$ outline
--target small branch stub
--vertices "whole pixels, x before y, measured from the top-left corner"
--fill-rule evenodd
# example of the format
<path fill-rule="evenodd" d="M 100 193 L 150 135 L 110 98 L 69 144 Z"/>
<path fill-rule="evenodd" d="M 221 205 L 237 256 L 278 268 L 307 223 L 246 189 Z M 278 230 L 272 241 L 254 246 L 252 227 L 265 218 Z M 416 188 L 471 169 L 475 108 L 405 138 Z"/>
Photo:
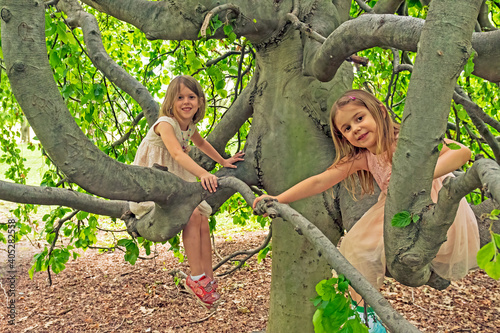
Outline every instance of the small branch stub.
<path fill-rule="evenodd" d="M 12 17 L 12 16 L 11 12 L 7 9 L 6 8 L 2 8 L 1 13 L 1 17 L 4 22 L 8 23 Z"/>
<path fill-rule="evenodd" d="M 206 31 L 212 17 L 216 14 L 222 11 L 226 10 L 230 10 L 233 11 L 238 17 L 240 14 L 240 9 L 238 6 L 231 4 L 225 4 L 214 8 L 208 12 L 205 18 L 201 28 L 200 31 L 202 38 L 206 38 Z"/>

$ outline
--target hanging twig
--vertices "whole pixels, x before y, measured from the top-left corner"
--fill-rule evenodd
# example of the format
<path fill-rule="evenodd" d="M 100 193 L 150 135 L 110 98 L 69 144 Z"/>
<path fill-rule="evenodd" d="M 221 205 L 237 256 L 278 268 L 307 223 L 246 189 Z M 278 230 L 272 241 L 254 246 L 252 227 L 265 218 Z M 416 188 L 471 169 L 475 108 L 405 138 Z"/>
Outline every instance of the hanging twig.
<path fill-rule="evenodd" d="M 51 244 L 51 246 L 49 250 L 47 255 L 49 260 L 58 238 L 60 229 L 64 223 L 74 217 L 80 210 L 75 210 L 67 216 L 59 220 L 57 225 L 56 228 L 51 231 L 51 233 L 55 233 L 55 236 Z M 48 265 L 47 269 L 49 286 L 51 286 L 52 282 L 50 270 L 50 265 Z"/>

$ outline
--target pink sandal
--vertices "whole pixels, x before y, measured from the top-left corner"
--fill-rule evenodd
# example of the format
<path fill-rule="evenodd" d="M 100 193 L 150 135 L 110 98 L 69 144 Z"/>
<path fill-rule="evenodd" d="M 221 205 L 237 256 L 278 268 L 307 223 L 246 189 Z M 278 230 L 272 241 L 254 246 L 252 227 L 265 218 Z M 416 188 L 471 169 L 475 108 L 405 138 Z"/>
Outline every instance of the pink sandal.
<path fill-rule="evenodd" d="M 186 279 L 184 284 L 186 288 L 186 290 L 195 295 L 198 302 L 208 309 L 218 302 L 220 298 L 220 294 L 218 294 L 215 290 L 217 283 L 207 276 L 203 276 L 199 281 L 193 281 L 189 275 Z"/>

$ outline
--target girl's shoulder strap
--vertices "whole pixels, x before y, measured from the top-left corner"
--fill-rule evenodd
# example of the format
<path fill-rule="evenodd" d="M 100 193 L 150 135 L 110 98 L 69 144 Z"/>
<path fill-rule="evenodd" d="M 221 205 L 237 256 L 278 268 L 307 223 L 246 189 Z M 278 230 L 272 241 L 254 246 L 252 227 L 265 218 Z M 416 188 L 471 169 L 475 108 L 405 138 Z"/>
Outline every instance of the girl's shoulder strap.
<path fill-rule="evenodd" d="M 180 128 L 178 123 L 176 119 L 172 117 L 166 116 L 163 116 L 159 117 L 153 126 L 153 127 L 157 125 L 158 123 L 162 122 L 166 122 L 170 124 L 174 127 L 174 129 Z"/>
<path fill-rule="evenodd" d="M 176 137 L 178 132 L 180 136 L 180 127 L 176 119 L 172 117 L 164 116 L 162 116 L 157 119 L 157 120 L 153 125 L 151 128 L 151 129 L 157 136 L 158 134 L 155 129 L 158 124 L 162 122 L 166 122 L 172 125 L 173 129 L 174 129 L 174 133 L 176 133 Z"/>

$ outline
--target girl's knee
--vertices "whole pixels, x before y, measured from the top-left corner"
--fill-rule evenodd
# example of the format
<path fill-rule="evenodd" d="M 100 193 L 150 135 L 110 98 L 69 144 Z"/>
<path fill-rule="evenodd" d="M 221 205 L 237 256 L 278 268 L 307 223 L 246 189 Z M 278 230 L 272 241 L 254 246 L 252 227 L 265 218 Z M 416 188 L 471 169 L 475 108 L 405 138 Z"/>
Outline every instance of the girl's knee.
<path fill-rule="evenodd" d="M 189 224 L 194 225 L 198 225 L 201 227 L 204 223 L 205 217 L 201 215 L 201 214 L 198 209 L 195 209 L 192 214 L 189 221 Z"/>

